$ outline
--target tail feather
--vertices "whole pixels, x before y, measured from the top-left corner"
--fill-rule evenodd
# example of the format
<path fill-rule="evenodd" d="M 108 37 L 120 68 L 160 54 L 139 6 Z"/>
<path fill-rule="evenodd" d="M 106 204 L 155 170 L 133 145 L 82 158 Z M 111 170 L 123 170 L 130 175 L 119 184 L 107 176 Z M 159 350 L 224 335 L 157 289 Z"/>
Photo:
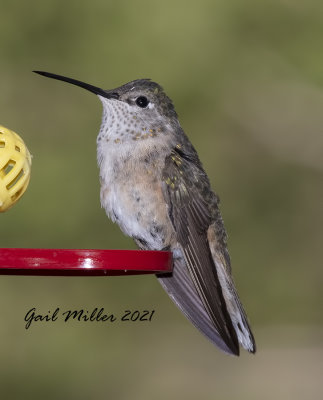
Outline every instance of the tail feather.
<path fill-rule="evenodd" d="M 221 284 L 222 290 L 229 314 L 230 314 L 232 323 L 238 337 L 239 342 L 243 348 L 252 353 L 256 353 L 256 346 L 253 334 L 249 325 L 247 317 L 243 307 L 236 290 L 232 277 L 226 270 L 220 262 L 215 258 L 215 263 L 217 271 L 218 276 Z"/>
<path fill-rule="evenodd" d="M 222 253 L 218 252 L 212 251 L 213 258 L 219 280 L 221 285 L 222 291 L 231 320 L 239 341 L 243 348 L 252 353 L 256 353 L 256 346 L 253 334 L 249 325 L 247 317 L 234 284 L 232 276 L 228 268 Z"/>

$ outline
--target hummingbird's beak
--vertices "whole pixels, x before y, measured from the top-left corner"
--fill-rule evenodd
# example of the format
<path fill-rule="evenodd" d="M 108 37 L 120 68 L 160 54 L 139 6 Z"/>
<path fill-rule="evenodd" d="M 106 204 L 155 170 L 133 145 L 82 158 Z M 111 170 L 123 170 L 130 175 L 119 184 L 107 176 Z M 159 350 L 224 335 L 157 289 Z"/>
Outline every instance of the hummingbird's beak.
<path fill-rule="evenodd" d="M 97 95 L 110 99 L 117 99 L 120 97 L 119 96 L 116 92 L 112 92 L 106 91 L 98 87 L 85 83 L 81 81 L 70 78 L 63 76 L 47 72 L 41 71 L 32 71 L 43 76 L 63 81 L 83 88 Z"/>

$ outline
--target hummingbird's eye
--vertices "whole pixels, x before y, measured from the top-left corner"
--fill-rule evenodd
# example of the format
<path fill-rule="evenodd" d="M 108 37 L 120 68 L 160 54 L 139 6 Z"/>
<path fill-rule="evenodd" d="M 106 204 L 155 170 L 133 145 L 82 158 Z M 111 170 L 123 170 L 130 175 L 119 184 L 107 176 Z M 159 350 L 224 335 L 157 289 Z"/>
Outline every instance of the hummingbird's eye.
<path fill-rule="evenodd" d="M 136 103 L 139 107 L 144 108 L 148 107 L 149 101 L 145 96 L 140 96 L 136 99 Z"/>

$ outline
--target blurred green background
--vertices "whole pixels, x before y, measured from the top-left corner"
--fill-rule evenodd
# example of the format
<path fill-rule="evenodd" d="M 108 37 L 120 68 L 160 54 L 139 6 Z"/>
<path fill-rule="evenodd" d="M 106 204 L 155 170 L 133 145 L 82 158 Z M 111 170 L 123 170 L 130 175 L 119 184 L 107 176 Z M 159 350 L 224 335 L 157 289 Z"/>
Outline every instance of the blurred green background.
<path fill-rule="evenodd" d="M 214 187 L 221 199 L 221 208 L 228 233 L 235 280 L 252 324 L 259 351 L 254 357 L 244 352 L 239 359 L 227 356 L 216 349 L 185 319 L 162 290 L 154 276 L 99 278 L 29 277 L 0 276 L 0 359 L 1 393 L 9 399 L 105 398 L 142 400 L 147 399 L 322 399 L 323 338 L 322 298 L 323 98 L 323 8 L 320 0 L 276 0 L 268 1 L 246 0 L 155 1 L 63 0 L 36 1 L 2 0 L 0 7 L 0 102 L 1 124 L 21 134 L 33 155 L 32 178 L 27 192 L 15 207 L 0 217 L 1 247 L 136 248 L 108 219 L 100 207 L 98 173 L 96 162 L 96 136 L 100 126 L 101 105 L 96 97 L 78 88 L 35 75 L 30 71 L 37 69 L 70 76 L 104 88 L 112 88 L 137 78 L 151 78 L 161 84 L 174 102 L 184 129 L 197 149 Z M 28 331 L 24 327 L 24 316 L 32 306 L 41 313 L 61 309 L 104 307 L 107 312 L 121 313 L 125 309 L 156 309 L 155 318 L 151 323 L 116 324 L 51 322 L 34 324 Z"/>

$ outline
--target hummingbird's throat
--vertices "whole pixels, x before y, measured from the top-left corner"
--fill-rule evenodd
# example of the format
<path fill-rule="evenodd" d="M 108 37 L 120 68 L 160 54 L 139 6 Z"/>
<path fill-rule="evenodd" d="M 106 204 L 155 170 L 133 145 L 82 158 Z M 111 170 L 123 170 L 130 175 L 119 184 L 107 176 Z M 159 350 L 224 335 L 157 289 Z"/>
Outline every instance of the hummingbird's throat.
<path fill-rule="evenodd" d="M 97 141 L 99 146 L 99 142 L 109 142 L 118 145 L 127 144 L 133 147 L 137 142 L 156 137 L 161 131 L 160 129 L 151 127 L 149 123 L 143 120 L 138 113 L 134 111 L 132 107 L 128 103 L 121 101 L 106 98 L 99 96 L 99 98 L 103 105 L 103 112 L 101 125 Z"/>
<path fill-rule="evenodd" d="M 98 96 L 102 103 L 103 107 L 103 111 L 101 124 L 99 133 L 98 138 L 98 142 L 100 141 L 120 143 L 122 138 L 123 140 L 127 132 L 128 127 L 129 123 L 128 120 L 130 120 L 129 115 L 131 110 L 128 104 L 115 100 L 107 99 L 101 96 Z"/>

